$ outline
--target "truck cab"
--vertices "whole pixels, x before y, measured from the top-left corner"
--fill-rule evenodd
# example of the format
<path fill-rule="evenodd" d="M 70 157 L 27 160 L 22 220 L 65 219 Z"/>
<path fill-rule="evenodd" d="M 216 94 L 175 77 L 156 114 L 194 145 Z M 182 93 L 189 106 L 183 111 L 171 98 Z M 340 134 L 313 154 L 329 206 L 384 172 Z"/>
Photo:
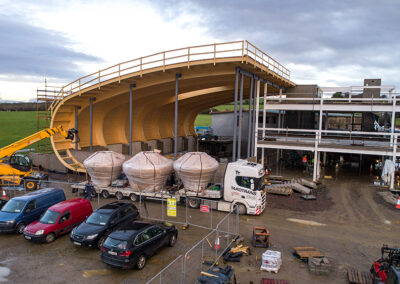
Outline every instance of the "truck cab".
<path fill-rule="evenodd" d="M 224 201 L 231 202 L 233 207 L 236 207 L 240 214 L 244 214 L 257 215 L 261 214 L 265 207 L 266 199 L 264 177 L 265 173 L 264 168 L 261 164 L 253 163 L 246 160 L 238 160 L 238 161 L 230 163 L 227 166 L 224 179 Z"/>

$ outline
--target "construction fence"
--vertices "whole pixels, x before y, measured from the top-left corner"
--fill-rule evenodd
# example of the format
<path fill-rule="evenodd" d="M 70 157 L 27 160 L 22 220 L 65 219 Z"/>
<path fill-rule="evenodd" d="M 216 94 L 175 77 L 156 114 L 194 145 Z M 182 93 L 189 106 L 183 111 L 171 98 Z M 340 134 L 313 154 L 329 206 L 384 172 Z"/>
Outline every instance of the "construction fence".
<path fill-rule="evenodd" d="M 216 211 L 217 201 L 209 200 L 196 197 L 185 197 L 181 200 L 176 200 L 172 198 L 152 198 L 139 195 L 137 201 L 133 202 L 137 207 L 142 218 L 156 221 L 160 221 L 183 225 L 188 227 L 193 226 L 208 230 L 208 234 L 187 251 L 184 255 L 180 255 L 171 262 L 147 283 L 194 283 L 197 278 L 201 275 L 201 272 L 207 270 L 217 263 L 226 248 L 230 247 L 236 236 L 239 236 L 239 216 L 237 210 L 228 213 Z M 78 190 L 73 191 L 71 187 L 77 183 L 66 181 L 58 181 L 51 180 L 47 181 L 42 181 L 37 185 L 41 188 L 62 188 L 66 194 L 67 198 L 79 197 L 83 197 L 84 192 Z M 30 180 L 26 180 L 19 186 L 9 186 L 3 187 L 6 191 L 8 199 L 9 198 L 25 194 L 32 191 L 27 188 L 26 184 Z M 105 203 L 99 192 L 92 194 L 92 201 L 93 209 L 97 209 Z M 189 203 L 203 205 L 199 208 L 191 208 Z M 198 218 L 199 210 L 204 217 Z M 110 202 L 117 199 L 110 198 Z"/>

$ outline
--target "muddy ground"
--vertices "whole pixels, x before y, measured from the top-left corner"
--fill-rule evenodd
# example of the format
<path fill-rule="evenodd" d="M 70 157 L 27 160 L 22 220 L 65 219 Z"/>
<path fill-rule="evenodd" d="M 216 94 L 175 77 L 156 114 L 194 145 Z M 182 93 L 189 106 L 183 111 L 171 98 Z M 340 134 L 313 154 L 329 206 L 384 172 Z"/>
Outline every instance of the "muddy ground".
<path fill-rule="evenodd" d="M 267 196 L 268 206 L 261 216 L 240 216 L 240 234 L 244 239 L 244 244 L 251 246 L 252 232 L 253 226 L 267 226 L 271 233 L 269 249 L 281 251 L 283 263 L 278 274 L 260 271 L 260 258 L 265 249 L 261 248 L 251 248 L 251 256 L 243 256 L 240 263 L 228 263 L 235 268 L 237 280 L 241 283 L 259 283 L 261 278 L 287 279 L 292 283 L 347 283 L 346 272 L 349 267 L 368 271 L 373 261 L 379 257 L 382 243 L 400 247 L 400 211 L 384 203 L 376 194 L 376 188 L 371 186 L 373 177 L 355 175 L 345 169 L 335 173 L 325 173 L 333 179 L 322 179 L 326 188 L 317 193 L 317 201 L 304 201 L 296 193 L 292 197 L 274 196 Z M 10 269 L 10 273 L 4 280 L 13 283 L 144 283 L 180 254 L 184 254 L 188 249 L 207 234 L 207 230 L 192 226 L 185 231 L 179 226 L 179 239 L 175 248 L 166 248 L 149 260 L 143 271 L 130 270 L 126 271 L 109 268 L 101 262 L 98 250 L 78 247 L 71 244 L 68 236 L 61 237 L 51 244 L 36 244 L 25 241 L 21 235 L 7 234 L 0 235 L 0 273 L 6 268 Z M 306 264 L 292 256 L 292 248 L 297 246 L 314 246 L 329 258 L 333 268 L 331 274 L 324 276 L 310 274 Z M 210 221 L 210 216 L 197 210 L 190 210 L 191 219 L 199 224 L 208 225 Z M 149 212 L 161 212 L 160 203 L 150 202 L 146 206 Z M 289 218 L 318 222 L 321 226 L 314 226 L 290 221 Z M 281 174 L 294 177 L 303 176 L 302 172 L 287 171 L 281 170 Z M 213 216 L 213 223 L 219 220 L 225 215 L 221 213 Z M 178 207 L 178 220 L 182 221 L 183 208 Z M 68 197 L 74 197 L 67 186 L 64 187 Z M 113 201 L 100 199 L 100 205 Z M 92 202 L 94 209 L 98 206 L 97 199 Z M 162 283 L 169 283 L 166 278 Z"/>

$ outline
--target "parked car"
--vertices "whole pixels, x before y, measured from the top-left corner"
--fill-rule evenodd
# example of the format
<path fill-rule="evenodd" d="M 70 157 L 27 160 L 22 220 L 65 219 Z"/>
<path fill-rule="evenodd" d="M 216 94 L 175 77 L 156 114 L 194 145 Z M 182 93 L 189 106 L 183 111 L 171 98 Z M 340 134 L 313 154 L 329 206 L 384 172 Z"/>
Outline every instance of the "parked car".
<path fill-rule="evenodd" d="M 139 218 L 139 213 L 137 208 L 134 204 L 118 201 L 116 201 L 103 206 L 96 210 L 82 223 L 77 227 L 72 230 L 70 237 L 71 242 L 76 245 L 83 246 L 94 247 L 96 246 L 100 248 L 110 233 L 118 229 L 125 224 L 133 221 Z"/>
<path fill-rule="evenodd" d="M 28 193 L 22 196 L 15 197 L 9 200 L 3 207 L 0 212 L 0 232 L 16 232 L 22 234 L 24 231 L 25 227 L 34 221 L 39 219 L 42 214 L 50 207 L 55 204 L 66 200 L 63 189 L 48 188 Z"/>
<path fill-rule="evenodd" d="M 173 225 L 168 223 L 152 223 L 136 221 L 110 234 L 101 248 L 101 258 L 104 263 L 113 267 L 122 268 L 131 268 L 135 267 L 140 270 L 143 269 L 148 258 L 153 255 L 163 247 L 167 245 L 173 247 L 176 242 L 178 234 L 177 228 Z"/>
<path fill-rule="evenodd" d="M 24 235 L 25 239 L 33 241 L 51 243 L 58 237 L 71 231 L 76 226 L 83 222 L 86 218 L 92 214 L 93 210 L 91 204 L 88 200 L 80 198 L 74 198 L 56 204 L 50 207 L 40 219 L 39 221 L 35 221 L 26 227 L 24 231 Z"/>
<path fill-rule="evenodd" d="M 7 202 L 7 200 L 1 199 L 0 200 L 0 209 L 2 209 L 2 208 Z"/>

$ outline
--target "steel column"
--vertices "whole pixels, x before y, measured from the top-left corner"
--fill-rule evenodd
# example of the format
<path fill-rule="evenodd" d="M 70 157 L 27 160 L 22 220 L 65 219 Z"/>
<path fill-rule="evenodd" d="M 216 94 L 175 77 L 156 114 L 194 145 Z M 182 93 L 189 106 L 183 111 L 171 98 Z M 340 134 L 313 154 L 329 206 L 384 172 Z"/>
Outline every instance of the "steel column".
<path fill-rule="evenodd" d="M 242 123 L 242 114 L 243 96 L 243 84 L 244 76 L 242 73 L 241 77 L 240 86 L 240 93 L 239 112 L 239 121 L 238 138 L 238 142 L 237 155 L 237 159 L 240 159 L 241 155 L 241 141 Z"/>
<path fill-rule="evenodd" d="M 253 104 L 252 113 L 253 111 L 252 120 L 252 126 L 251 145 L 251 156 L 255 156 L 254 153 L 256 137 L 255 134 L 256 121 L 258 120 L 258 112 L 256 112 L 256 101 L 258 105 L 258 101 L 256 100 L 257 86 L 258 86 L 257 84 L 258 80 L 255 79 L 254 82 L 253 100 Z"/>
<path fill-rule="evenodd" d="M 178 83 L 179 79 L 181 76 L 182 75 L 178 73 L 176 74 L 175 83 L 175 109 L 174 113 L 175 115 L 174 134 L 174 160 L 178 159 L 177 158 L 178 144 Z"/>
<path fill-rule="evenodd" d="M 258 131 L 259 105 L 260 86 L 260 82 L 258 79 L 256 82 L 256 92 L 255 111 L 255 117 L 254 122 L 255 120 L 254 127 L 254 142 L 252 146 L 253 146 L 253 156 L 256 156 L 256 161 L 258 162 L 257 156 L 258 154 L 257 148 L 258 142 Z"/>
<path fill-rule="evenodd" d="M 251 154 L 250 154 L 251 149 L 252 133 L 252 111 L 253 93 L 253 78 L 251 78 L 250 87 L 249 103 L 248 120 L 248 130 L 247 149 L 247 158 L 249 158 Z"/>
<path fill-rule="evenodd" d="M 264 141 L 265 136 L 266 120 L 266 100 L 268 84 L 266 83 L 264 83 L 264 87 L 263 102 L 263 123 L 262 138 Z M 262 160 L 261 160 L 263 167 L 264 165 L 264 147 L 262 147 L 262 151 L 261 156 L 262 154 Z"/>
<path fill-rule="evenodd" d="M 78 106 L 75 106 L 75 129 L 78 130 L 78 110 L 82 107 Z M 79 143 L 78 139 L 75 138 L 75 150 L 78 150 L 78 143 Z"/>
<path fill-rule="evenodd" d="M 90 152 L 94 151 L 93 150 L 93 101 L 97 100 L 95 99 L 97 98 L 90 98 L 89 102 L 90 104 Z"/>
<path fill-rule="evenodd" d="M 236 159 L 236 151 L 237 133 L 237 106 L 238 92 L 239 74 L 239 69 L 237 66 L 236 70 L 235 83 L 234 103 L 234 109 L 233 128 L 233 144 L 232 157 L 232 161 L 233 163 Z"/>
<path fill-rule="evenodd" d="M 393 137 L 393 156 L 392 160 L 395 165 L 396 165 L 396 161 L 397 159 L 396 155 L 397 149 L 397 136 L 396 133 Z M 395 171 L 393 171 L 393 173 L 391 175 L 390 189 L 394 189 L 394 183 L 395 175 Z M 393 129 L 393 126 L 392 127 Z"/>
<path fill-rule="evenodd" d="M 136 87 L 136 84 L 130 84 L 130 95 L 129 114 L 130 128 L 129 145 L 129 155 L 132 156 L 133 152 L 133 88 Z"/>

